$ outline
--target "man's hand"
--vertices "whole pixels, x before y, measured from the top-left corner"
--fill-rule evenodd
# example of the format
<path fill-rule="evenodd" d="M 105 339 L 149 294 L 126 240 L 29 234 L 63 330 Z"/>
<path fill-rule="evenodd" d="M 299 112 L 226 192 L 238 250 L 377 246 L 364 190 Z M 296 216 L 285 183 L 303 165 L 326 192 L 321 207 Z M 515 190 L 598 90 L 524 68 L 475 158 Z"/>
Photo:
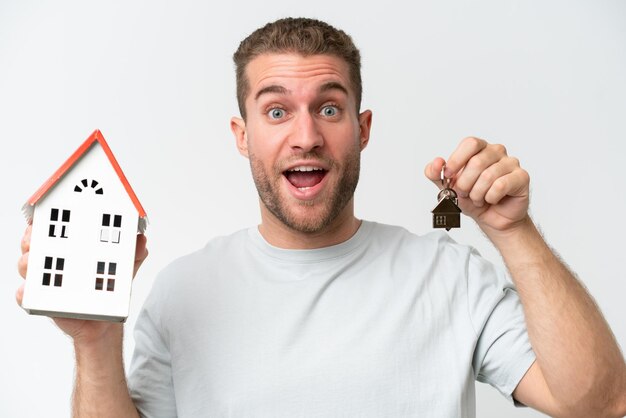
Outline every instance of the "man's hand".
<path fill-rule="evenodd" d="M 68 335 L 74 339 L 75 343 L 97 343 L 97 341 L 106 338 L 112 328 L 120 328 L 120 324 L 113 323 L 102 321 L 96 321 L 62 318 L 54 318 L 55 323 Z M 21 242 L 21 248 L 22 254 L 18 262 L 18 270 L 20 275 L 25 279 L 28 266 L 28 260 L 32 227 L 30 224 L 26 229 Z M 135 259 L 133 278 L 136 273 L 148 254 L 146 246 L 147 239 L 142 233 L 137 236 Z M 17 302 L 21 307 L 24 289 L 24 283 L 22 283 L 16 293 L 16 298 Z"/>
<path fill-rule="evenodd" d="M 471 137 L 463 140 L 446 163 L 442 158 L 436 158 L 425 167 L 425 175 L 441 188 L 441 170 L 445 162 L 445 176 L 452 179 L 452 186 L 457 193 L 462 211 L 474 219 L 500 252 L 515 284 L 522 303 L 529 337 L 537 360 L 519 383 L 513 395 L 527 405 L 553 416 L 582 417 L 622 416 L 626 410 L 626 364 L 609 327 L 584 287 L 553 253 L 541 236 L 527 214 L 529 202 L 529 174 L 520 167 L 517 159 L 508 156 L 503 146 L 489 144 L 483 140 Z"/>
<path fill-rule="evenodd" d="M 516 158 L 508 156 L 504 145 L 490 144 L 483 140 L 473 137 L 463 139 L 447 161 L 440 157 L 436 158 L 425 167 L 425 176 L 441 188 L 441 170 L 445 163 L 445 177 L 453 179 L 451 185 L 458 194 L 459 206 L 464 213 L 474 219 L 486 234 L 510 231 L 525 221 L 529 204 L 529 174 L 521 168 Z"/>
<path fill-rule="evenodd" d="M 76 373 L 75 386 L 72 403 L 73 407 L 72 416 L 79 417 L 96 416 L 139 417 L 134 405 L 130 397 L 125 378 L 122 349 L 123 339 L 123 324 L 103 321 L 73 319 L 69 318 L 53 318 L 58 327 L 73 339 L 76 359 Z M 22 239 L 21 245 L 22 255 L 18 262 L 18 270 L 21 276 L 25 279 L 28 266 L 28 260 L 32 227 L 28 226 Z M 145 236 L 140 234 L 137 238 L 133 278 L 148 254 Z M 16 296 L 18 304 L 22 303 L 24 288 L 23 283 L 17 291 Z"/>

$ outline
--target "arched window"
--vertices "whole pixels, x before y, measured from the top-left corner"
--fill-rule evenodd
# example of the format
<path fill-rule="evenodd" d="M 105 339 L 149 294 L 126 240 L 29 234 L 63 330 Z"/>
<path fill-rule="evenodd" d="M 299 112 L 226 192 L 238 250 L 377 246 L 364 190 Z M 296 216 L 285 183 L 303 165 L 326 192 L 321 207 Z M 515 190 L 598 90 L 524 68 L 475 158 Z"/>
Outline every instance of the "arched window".
<path fill-rule="evenodd" d="M 101 187 L 97 188 L 99 183 L 97 182 L 99 181 L 93 180 L 89 181 L 88 179 L 83 179 L 80 183 L 75 186 L 74 191 L 77 192 L 83 192 L 84 189 L 90 188 L 94 190 L 95 194 L 102 195 L 103 195 L 103 188 Z"/>

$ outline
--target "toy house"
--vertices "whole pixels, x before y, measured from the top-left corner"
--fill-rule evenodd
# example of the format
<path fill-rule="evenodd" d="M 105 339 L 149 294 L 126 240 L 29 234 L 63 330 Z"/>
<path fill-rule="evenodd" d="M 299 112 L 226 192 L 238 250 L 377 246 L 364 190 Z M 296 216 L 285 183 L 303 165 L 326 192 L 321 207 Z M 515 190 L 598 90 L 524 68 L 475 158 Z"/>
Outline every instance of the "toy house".
<path fill-rule="evenodd" d="M 438 205 L 432 210 L 433 216 L 433 228 L 444 228 L 448 231 L 452 228 L 460 228 L 460 216 L 461 210 L 454 202 L 451 198 L 446 196 L 440 199 Z"/>
<path fill-rule="evenodd" d="M 135 255 L 136 235 L 145 231 L 147 224 L 147 216 L 100 131 L 96 130 L 35 193 L 24 206 L 23 210 L 32 229 L 28 267 L 22 306 L 29 314 L 124 322 L 128 314 Z"/>

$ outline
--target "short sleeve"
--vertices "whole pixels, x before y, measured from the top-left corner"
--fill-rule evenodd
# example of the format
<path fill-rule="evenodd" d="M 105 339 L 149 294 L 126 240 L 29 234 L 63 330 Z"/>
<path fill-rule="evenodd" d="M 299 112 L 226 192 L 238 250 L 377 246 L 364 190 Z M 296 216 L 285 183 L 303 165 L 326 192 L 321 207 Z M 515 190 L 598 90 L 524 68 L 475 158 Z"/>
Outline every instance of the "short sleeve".
<path fill-rule="evenodd" d="M 153 288 L 141 311 L 136 323 L 134 332 L 135 348 L 129 373 L 128 382 L 131 396 L 136 407 L 142 417 L 177 417 L 173 384 L 170 353 L 166 343 L 157 325 L 159 321 L 155 319 L 154 307 L 158 305 L 158 292 Z"/>
<path fill-rule="evenodd" d="M 513 402 L 512 393 L 535 360 L 535 356 L 529 341 L 521 302 L 512 282 L 506 273 L 483 258 L 474 250 L 470 255 L 468 265 L 468 300 L 471 320 L 478 337 L 473 356 L 472 364 L 476 380 L 489 384 L 494 387 L 511 402 Z"/>

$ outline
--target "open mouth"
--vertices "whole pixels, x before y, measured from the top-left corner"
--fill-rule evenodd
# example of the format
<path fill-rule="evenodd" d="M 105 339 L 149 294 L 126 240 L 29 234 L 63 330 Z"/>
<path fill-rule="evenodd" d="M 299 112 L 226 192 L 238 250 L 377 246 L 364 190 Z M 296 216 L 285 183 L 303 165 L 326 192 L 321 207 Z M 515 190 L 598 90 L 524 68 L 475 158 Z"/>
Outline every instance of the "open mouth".
<path fill-rule="evenodd" d="M 319 184 L 324 178 L 327 172 L 328 171 L 320 167 L 308 166 L 297 166 L 283 172 L 283 174 L 290 183 L 300 191 L 304 191 Z"/>

